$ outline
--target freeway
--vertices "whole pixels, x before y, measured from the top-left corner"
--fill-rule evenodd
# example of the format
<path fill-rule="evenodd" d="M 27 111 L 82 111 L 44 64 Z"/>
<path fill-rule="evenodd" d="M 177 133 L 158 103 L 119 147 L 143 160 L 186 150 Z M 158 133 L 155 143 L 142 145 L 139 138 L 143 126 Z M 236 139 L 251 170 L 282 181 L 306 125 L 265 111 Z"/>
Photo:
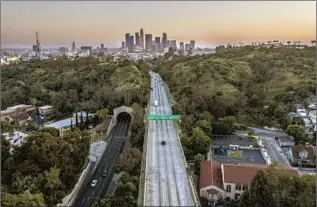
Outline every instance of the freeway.
<path fill-rule="evenodd" d="M 143 206 L 195 206 L 195 197 L 193 194 L 193 190 L 187 174 L 185 163 L 186 162 L 182 156 L 182 148 L 178 140 L 177 133 L 173 121 L 169 120 L 149 120 L 148 137 L 146 155 L 145 185 Z M 167 93 L 164 87 L 163 81 L 159 75 L 151 72 L 151 85 L 152 89 L 150 103 L 150 114 L 161 115 L 167 115 L 172 114 L 172 111 L 168 101 Z M 154 105 L 156 99 L 158 102 L 158 106 Z M 165 141 L 166 145 L 162 145 L 162 141 Z"/>
<path fill-rule="evenodd" d="M 109 143 L 98 164 L 91 177 L 91 178 L 86 179 L 83 183 L 76 199 L 73 206 L 85 207 L 89 207 L 95 200 L 104 195 L 107 191 L 110 185 L 115 172 L 115 163 L 120 154 L 121 150 L 122 150 L 124 145 L 125 139 L 128 135 L 129 121 L 118 121 L 111 131 L 109 136 Z M 94 188 L 90 187 L 91 183 L 94 179 L 98 181 Z M 102 173 L 106 170 L 108 171 L 107 177 L 102 177 Z"/>

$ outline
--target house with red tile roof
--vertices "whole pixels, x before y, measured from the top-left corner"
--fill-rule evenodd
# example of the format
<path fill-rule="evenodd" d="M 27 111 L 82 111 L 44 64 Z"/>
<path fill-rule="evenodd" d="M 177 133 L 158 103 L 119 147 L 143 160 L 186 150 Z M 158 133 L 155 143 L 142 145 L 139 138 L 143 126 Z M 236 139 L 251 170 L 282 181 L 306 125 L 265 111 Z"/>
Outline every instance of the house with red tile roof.
<path fill-rule="evenodd" d="M 201 163 L 200 178 L 200 197 L 203 197 L 211 201 L 216 201 L 221 198 L 224 199 L 237 200 L 249 186 L 249 185 L 258 172 L 267 168 L 267 165 L 247 164 L 220 164 L 219 162 L 212 160 L 208 160 Z M 296 170 L 289 169 L 290 173 L 295 176 L 299 175 Z"/>

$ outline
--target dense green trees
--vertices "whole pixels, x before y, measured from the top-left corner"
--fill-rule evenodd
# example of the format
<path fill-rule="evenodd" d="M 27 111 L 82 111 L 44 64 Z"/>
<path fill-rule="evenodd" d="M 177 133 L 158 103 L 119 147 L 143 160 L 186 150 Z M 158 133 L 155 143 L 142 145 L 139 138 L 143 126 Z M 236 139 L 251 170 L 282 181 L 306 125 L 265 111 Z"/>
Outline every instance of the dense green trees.
<path fill-rule="evenodd" d="M 138 170 L 139 171 L 142 158 L 142 155 L 139 149 L 133 148 L 128 148 L 130 149 L 125 149 L 120 156 L 116 164 L 118 173 L 119 172 L 124 171 L 131 174 L 137 175 L 139 174 Z"/>
<path fill-rule="evenodd" d="M 40 131 L 31 134 L 20 147 L 14 146 L 12 152 L 10 152 L 11 147 L 10 143 L 2 137 L 2 151 L 1 162 L 2 186 L 4 190 L 4 198 L 2 201 L 2 206 L 14 206 L 18 205 L 29 206 L 40 206 L 44 204 L 51 206 L 55 205 L 71 191 L 75 184 L 87 161 L 89 150 L 90 135 L 86 132 L 81 132 L 78 128 L 59 138 L 56 129 L 50 128 L 45 128 Z"/>
<path fill-rule="evenodd" d="M 113 108 L 124 104 L 129 105 L 134 102 L 145 104 L 147 93 L 150 91 L 148 73 L 149 68 L 148 64 L 142 61 L 137 62 L 129 61 L 128 65 L 121 62 L 116 62 L 108 58 L 101 60 L 97 58 L 89 57 L 70 61 L 64 58 L 56 60 L 51 59 L 39 61 L 31 61 L 13 65 L 5 66 L 1 68 L 1 81 L 2 86 L 1 90 L 2 109 L 15 104 L 35 104 L 39 106 L 47 104 L 55 106 L 54 117 L 59 118 L 69 116 L 76 110 L 82 109 L 90 112 L 94 112 L 102 108 L 107 107 L 111 112 Z"/>
<path fill-rule="evenodd" d="M 226 48 L 218 48 L 217 53 L 207 55 L 186 57 L 174 55 L 173 59 L 169 61 L 165 60 L 167 59 L 152 63 L 156 65 L 156 69 L 168 83 L 177 104 L 177 109 L 180 109 L 184 119 L 182 123 L 183 129 L 190 133 L 192 129 L 193 124 L 200 120 L 199 115 L 206 111 L 210 113 L 214 119 L 213 124 L 220 118 L 227 116 L 235 116 L 238 123 L 242 123 L 248 125 L 254 125 L 281 126 L 284 130 L 290 124 L 286 114 L 294 109 L 295 103 L 303 103 L 308 96 L 315 93 L 316 83 L 315 78 L 316 58 L 316 53 L 315 48 L 307 48 L 300 50 L 292 48 L 257 48 L 256 46 L 237 47 Z"/>
<path fill-rule="evenodd" d="M 145 134 L 144 117 L 144 113 L 145 113 L 144 109 L 140 104 L 134 103 L 133 105 L 132 103 L 133 115 L 133 121 L 131 124 L 131 135 L 130 142 L 133 148 L 134 147 L 141 149 L 143 148 L 143 142 Z"/>
<path fill-rule="evenodd" d="M 241 201 L 241 207 L 301 207 L 311 207 L 315 206 L 316 200 L 315 193 L 316 195 L 316 176 L 306 175 L 299 177 L 295 177 L 291 176 L 289 172 L 285 169 L 278 166 L 269 166 L 268 169 L 261 171 L 260 170 L 251 183 L 249 188 L 243 195 Z"/>
<path fill-rule="evenodd" d="M 214 134 L 229 135 L 233 133 L 235 129 L 236 119 L 234 116 L 226 116 L 228 117 L 220 118 L 213 124 L 213 132 Z"/>
<path fill-rule="evenodd" d="M 288 135 L 293 136 L 295 140 L 294 140 L 296 144 L 303 144 L 303 142 L 307 141 L 307 135 L 305 129 L 306 128 L 302 125 L 298 125 L 297 124 L 293 125 L 289 125 L 285 131 Z"/>

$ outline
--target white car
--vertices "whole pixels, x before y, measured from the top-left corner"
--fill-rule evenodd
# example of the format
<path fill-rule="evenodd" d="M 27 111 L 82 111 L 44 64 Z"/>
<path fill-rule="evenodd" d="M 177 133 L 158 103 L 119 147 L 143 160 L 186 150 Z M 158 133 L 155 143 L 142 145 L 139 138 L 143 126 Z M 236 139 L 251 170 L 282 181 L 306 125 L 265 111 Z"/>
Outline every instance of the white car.
<path fill-rule="evenodd" d="M 96 186 L 97 182 L 97 180 L 93 180 L 91 184 L 91 186 L 92 188 Z"/>

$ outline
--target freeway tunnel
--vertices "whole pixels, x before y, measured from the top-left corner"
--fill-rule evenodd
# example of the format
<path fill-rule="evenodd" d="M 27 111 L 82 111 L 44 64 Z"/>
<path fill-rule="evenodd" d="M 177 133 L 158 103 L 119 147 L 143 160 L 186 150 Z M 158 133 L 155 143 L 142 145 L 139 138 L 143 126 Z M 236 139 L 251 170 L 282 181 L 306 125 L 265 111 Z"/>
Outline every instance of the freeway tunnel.
<path fill-rule="evenodd" d="M 116 121 L 126 121 L 131 122 L 131 120 L 132 118 L 130 114 L 126 112 L 122 112 L 118 114 L 116 119 L 118 120 Z"/>

